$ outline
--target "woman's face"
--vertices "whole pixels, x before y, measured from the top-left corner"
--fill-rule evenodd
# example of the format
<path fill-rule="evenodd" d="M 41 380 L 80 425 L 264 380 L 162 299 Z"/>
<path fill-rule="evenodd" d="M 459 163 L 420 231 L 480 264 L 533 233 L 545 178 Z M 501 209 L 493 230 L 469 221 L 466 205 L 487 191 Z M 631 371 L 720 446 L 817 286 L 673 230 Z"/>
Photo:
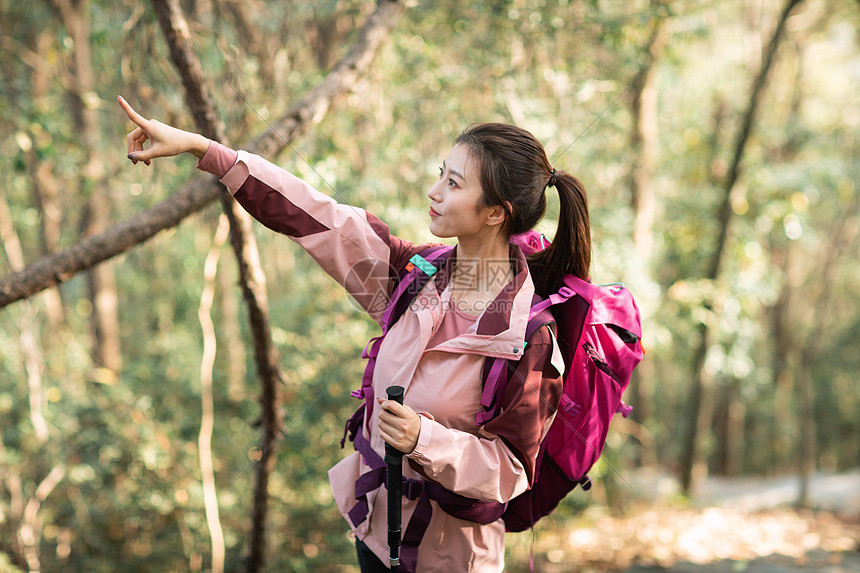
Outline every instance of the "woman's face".
<path fill-rule="evenodd" d="M 492 220 L 492 214 L 499 209 L 482 205 L 483 190 L 480 184 L 477 164 L 466 146 L 457 143 L 448 155 L 440 168 L 440 177 L 426 194 L 431 200 L 429 212 L 430 218 L 429 228 L 432 234 L 441 238 L 460 237 L 480 237 Z"/>

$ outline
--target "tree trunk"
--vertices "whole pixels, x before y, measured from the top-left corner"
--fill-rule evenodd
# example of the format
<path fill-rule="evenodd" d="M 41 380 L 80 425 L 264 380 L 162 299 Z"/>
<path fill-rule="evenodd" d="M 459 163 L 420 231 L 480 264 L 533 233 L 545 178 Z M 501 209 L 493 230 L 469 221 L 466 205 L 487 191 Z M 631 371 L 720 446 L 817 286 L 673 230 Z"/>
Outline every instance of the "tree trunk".
<path fill-rule="evenodd" d="M 218 3 L 226 8 L 235 23 L 239 37 L 245 38 L 244 48 L 250 51 L 258 62 L 260 78 L 262 85 L 271 86 L 275 80 L 273 50 L 270 49 L 271 44 L 260 31 L 251 24 L 246 13 L 247 4 L 241 0 L 224 0 Z"/>
<path fill-rule="evenodd" d="M 835 273 L 840 269 L 838 262 L 847 246 L 856 245 L 856 226 L 849 223 L 855 217 L 860 209 L 860 198 L 855 194 L 850 205 L 846 205 L 840 216 L 830 228 L 829 239 L 820 258 L 821 264 L 812 272 L 818 291 L 804 293 L 805 305 L 811 327 L 803 342 L 799 357 L 796 379 L 798 410 L 796 451 L 799 486 L 796 505 L 803 507 L 809 504 L 812 475 L 817 465 L 818 450 L 817 433 L 817 423 L 815 417 L 815 402 L 816 398 L 813 365 L 825 343 L 827 327 L 834 323 L 833 314 L 843 310 L 830 304 L 830 295 Z M 850 231 L 853 226 L 853 237 Z"/>
<path fill-rule="evenodd" d="M 175 192 L 167 199 L 145 211 L 65 250 L 40 259 L 22 270 L 0 278 L 0 308 L 61 283 L 79 272 L 118 255 L 152 237 L 161 231 L 176 225 L 185 218 L 206 206 L 219 197 L 222 187 L 212 176 L 193 180 Z M 405 8 L 402 2 L 382 0 L 364 25 L 351 49 L 318 86 L 280 118 L 243 147 L 247 151 L 266 157 L 273 158 L 293 141 L 324 118 L 335 98 L 351 89 L 368 69 L 383 42 Z"/>
<path fill-rule="evenodd" d="M 787 20 L 793 10 L 803 0 L 788 0 L 782 11 L 764 57 L 761 68 L 753 83 L 749 100 L 735 144 L 733 156 L 722 188 L 723 192 L 717 215 L 718 229 L 717 241 L 704 277 L 714 282 L 720 275 L 729 234 L 732 212 L 732 200 L 736 185 L 741 175 L 746 147 L 756 120 L 756 116 L 777 50 L 781 42 Z M 703 455 L 701 435 L 710 422 L 712 402 L 710 376 L 704 369 L 705 360 L 710 344 L 711 335 L 709 325 L 704 322 L 699 329 L 699 338 L 695 349 L 689 397 L 688 420 L 685 443 L 681 461 L 681 484 L 684 492 L 689 495 L 694 489 L 695 468 L 700 467 Z M 706 303 L 706 310 L 711 311 L 710 303 Z"/>
<path fill-rule="evenodd" d="M 281 428 L 278 389 L 283 380 L 270 332 L 265 275 L 260 264 L 260 259 L 253 233 L 251 218 L 224 190 L 221 195 L 222 205 L 229 221 L 232 244 L 238 262 L 241 288 L 248 308 L 258 371 L 262 384 L 261 399 L 263 433 L 260 448 L 262 457 L 258 465 L 250 537 L 250 554 L 247 562 L 249 571 L 261 570 L 265 561 L 265 537 L 268 502 L 268 480 L 276 459 L 277 441 Z M 217 116 L 198 60 L 192 49 L 188 27 L 177 0 L 152 0 L 174 64 L 181 76 L 185 90 L 187 104 L 194 117 L 196 128 L 206 137 L 228 144 L 223 128 L 217 121 Z"/>
<path fill-rule="evenodd" d="M 706 323 L 701 323 L 697 329 L 698 339 L 694 354 L 693 369 L 694 376 L 692 380 L 688 404 L 688 427 L 685 436 L 681 459 L 681 481 L 682 491 L 686 494 L 691 494 L 696 483 L 707 474 L 701 451 L 703 447 L 701 434 L 705 428 L 709 427 L 712 416 L 713 400 L 711 389 L 713 376 L 704 369 L 708 349 L 710 345 L 711 330 Z"/>
<path fill-rule="evenodd" d="M 23 517 L 24 509 L 23 491 L 21 476 L 15 466 L 5 461 L 11 459 L 9 452 L 5 447 L 2 431 L 4 427 L 0 426 L 0 457 L 5 463 L 0 464 L 0 481 L 9 495 L 9 503 L 4 509 L 7 516 L 0 525 L 0 548 L 9 558 L 12 564 L 22 569 L 27 567 L 23 549 L 18 542 L 17 528 Z"/>
<path fill-rule="evenodd" d="M 204 282 L 198 314 L 204 341 L 200 367 L 201 387 L 201 424 L 198 436 L 198 444 L 204 501 L 204 506 L 210 535 L 212 555 L 212 573 L 223 573 L 225 564 L 225 541 L 219 513 L 212 446 L 212 438 L 215 422 L 215 411 L 213 387 L 213 373 L 217 346 L 216 329 L 211 317 L 211 308 L 215 298 L 216 278 L 221 249 L 226 241 L 229 230 L 229 223 L 226 216 L 221 216 L 212 245 L 204 263 Z"/>
<path fill-rule="evenodd" d="M 770 465 L 778 472 L 788 472 L 796 468 L 792 466 L 797 449 L 795 436 L 798 420 L 801 425 L 805 424 L 803 417 L 779 414 L 793 412 L 801 391 L 796 382 L 800 370 L 799 361 L 801 342 L 797 335 L 796 326 L 801 319 L 796 314 L 796 300 L 802 281 L 799 276 L 804 264 L 794 264 L 798 252 L 793 241 L 787 241 L 783 235 L 779 241 L 772 241 L 770 249 L 771 265 L 780 271 L 781 281 L 779 296 L 773 306 L 768 309 L 768 327 L 771 344 L 771 366 L 775 416 L 770 428 L 769 441 L 772 445 L 773 455 Z M 803 54 L 805 41 L 804 34 L 796 33 L 793 38 L 796 49 L 796 66 L 790 107 L 784 119 L 789 127 L 793 119 L 801 117 L 806 83 Z M 786 129 L 786 138 L 779 147 L 767 154 L 773 162 L 789 163 L 794 161 L 803 144 L 796 130 Z"/>
<path fill-rule="evenodd" d="M 32 148 L 27 154 L 28 172 L 30 179 L 33 202 L 40 216 L 42 248 L 43 256 L 59 250 L 61 211 L 57 201 L 57 188 L 55 182 L 49 173 L 49 164 L 39 162 L 36 149 Z M 44 298 L 45 308 L 52 334 L 56 334 L 59 328 L 65 324 L 65 312 L 59 287 L 46 289 Z"/>
<path fill-rule="evenodd" d="M 253 234 L 251 217 L 224 191 L 221 196 L 224 209 L 230 222 L 231 236 L 239 267 L 240 283 L 249 312 L 258 372 L 262 386 L 260 398 L 263 430 L 257 474 L 247 564 L 248 572 L 262 570 L 265 560 L 265 548 L 269 477 L 276 461 L 277 443 L 282 427 L 279 403 L 279 385 L 283 385 L 283 376 L 279 369 L 277 356 L 271 338 L 265 280 Z M 171 57 L 182 78 L 187 102 L 199 131 L 208 138 L 227 143 L 222 126 L 217 121 L 217 116 L 208 91 L 199 62 L 191 48 L 191 40 L 187 25 L 177 0 L 152 0 L 170 50 Z"/>
<path fill-rule="evenodd" d="M 742 442 L 744 434 L 744 420 L 745 406 L 740 394 L 740 383 L 736 380 L 732 380 L 729 384 L 723 385 L 714 424 L 717 435 L 716 455 L 714 463 L 716 474 L 724 476 L 735 476 L 740 474 L 742 470 Z"/>
<path fill-rule="evenodd" d="M 791 316 L 791 310 L 794 306 L 794 294 L 797 282 L 792 276 L 796 273 L 794 269 L 792 244 L 788 243 L 783 248 L 771 247 L 771 264 L 780 271 L 782 278 L 779 297 L 770 310 L 769 330 L 772 347 L 771 361 L 772 383 L 774 390 L 774 405 L 775 413 L 769 434 L 769 441 L 772 445 L 774 454 L 773 464 L 780 470 L 789 471 L 788 465 L 793 457 L 793 442 L 792 435 L 794 425 L 792 417 L 778 414 L 791 412 L 795 385 L 797 345 L 793 329 L 788 326 L 794 323 Z"/>
<path fill-rule="evenodd" d="M 814 407 L 815 396 L 812 377 L 811 366 L 812 357 L 810 352 L 801 352 L 801 358 L 796 376 L 796 399 L 798 403 L 796 432 L 797 441 L 795 450 L 797 455 L 798 489 L 795 505 L 804 508 L 809 506 L 810 498 L 810 486 L 813 473 L 817 464 L 817 442 L 816 437 L 817 429 Z"/>
<path fill-rule="evenodd" d="M 58 185 L 51 174 L 50 162 L 41 162 L 39 158 L 39 138 L 33 130 L 28 130 L 30 150 L 25 150 L 33 202 L 40 216 L 41 226 L 42 255 L 58 251 L 60 244 L 62 211 L 57 202 Z M 59 288 L 47 289 L 43 299 L 48 320 L 51 327 L 49 336 L 54 336 L 65 322 L 65 313 Z M 46 107 L 45 97 L 51 84 L 47 66 L 37 65 L 32 67 L 31 81 L 33 107 L 42 112 Z M 36 36 L 35 54 L 39 60 L 45 60 L 51 40 L 51 34 L 44 30 Z"/>
<path fill-rule="evenodd" d="M 633 237 L 638 263 L 646 274 L 650 271 L 650 263 L 653 253 L 653 229 L 656 213 L 656 200 L 653 179 L 655 160 L 659 149 L 657 85 L 654 80 L 657 62 L 661 55 L 666 42 L 665 21 L 661 16 L 655 23 L 644 52 L 644 61 L 632 84 L 632 94 L 631 111 L 633 119 L 633 128 L 631 134 L 631 152 L 632 158 L 631 179 L 632 205 L 634 216 Z"/>
<path fill-rule="evenodd" d="M 56 464 L 45 478 L 40 482 L 33 495 L 28 501 L 24 508 L 22 519 L 18 531 L 18 541 L 22 549 L 30 572 L 37 573 L 41 570 L 40 553 L 40 545 L 42 533 L 42 523 L 39 517 L 39 512 L 41 505 L 65 476 L 65 467 L 61 464 Z"/>
<path fill-rule="evenodd" d="M 25 366 L 27 374 L 30 411 L 30 418 L 37 440 L 42 446 L 49 440 L 49 430 L 44 414 L 44 408 L 46 401 L 41 382 L 41 377 L 44 361 L 41 355 L 34 330 L 34 320 L 36 312 L 28 300 L 22 306 L 22 315 L 19 325 L 22 360 Z M 14 227 L 8 205 L 4 197 L 0 196 L 0 244 L 12 269 L 18 269 L 24 267 L 24 255 L 18 235 Z"/>
<path fill-rule="evenodd" d="M 88 0 L 56 0 L 63 23 L 73 42 L 74 81 L 72 85 L 72 99 L 74 103 L 76 126 L 83 148 L 88 154 L 87 162 L 82 169 L 83 183 L 82 196 L 89 192 L 89 197 L 85 206 L 81 236 L 85 238 L 104 232 L 110 221 L 110 210 L 102 158 L 99 152 L 100 136 L 98 112 L 87 99 L 96 91 L 96 81 L 91 58 L 90 31 L 90 13 Z M 91 325 L 93 336 L 93 358 L 96 365 L 117 373 L 121 370 L 122 362 L 116 281 L 112 266 L 108 263 L 89 268 L 88 282 L 92 306 Z"/>
<path fill-rule="evenodd" d="M 655 160 L 659 146 L 657 108 L 657 87 L 654 79 L 656 66 L 665 45 L 665 18 L 660 16 L 654 21 L 652 30 L 644 50 L 644 61 L 632 84 L 631 113 L 634 121 L 631 136 L 631 150 L 632 162 L 630 179 L 631 191 L 631 203 L 634 217 L 633 238 L 635 254 L 635 283 L 645 287 L 652 282 L 651 269 L 653 257 L 653 229 L 656 213 L 656 201 L 653 179 Z M 652 360 L 644 360 L 634 372 L 632 382 L 632 401 L 635 406 L 633 416 L 636 421 L 644 423 L 652 416 L 653 410 L 652 404 L 656 371 Z M 646 466 L 657 464 L 657 453 L 655 449 L 639 443 L 639 463 Z M 640 308 L 643 323 L 647 323 L 653 312 L 653 306 L 648 299 L 640 299 Z"/>

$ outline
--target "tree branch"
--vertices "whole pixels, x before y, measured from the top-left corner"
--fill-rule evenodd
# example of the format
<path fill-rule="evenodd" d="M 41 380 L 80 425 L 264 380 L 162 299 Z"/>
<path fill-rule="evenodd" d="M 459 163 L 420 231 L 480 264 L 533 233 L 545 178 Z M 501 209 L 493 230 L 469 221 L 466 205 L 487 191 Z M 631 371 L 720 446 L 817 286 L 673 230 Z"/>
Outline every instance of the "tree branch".
<path fill-rule="evenodd" d="M 41 570 L 40 555 L 40 543 L 42 531 L 42 525 L 38 517 L 39 509 L 48 496 L 60 482 L 65 474 L 65 467 L 61 464 L 54 466 L 47 476 L 41 481 L 33 495 L 25 506 L 22 521 L 17 533 L 18 540 L 23 550 L 27 565 L 32 572 Z"/>
<path fill-rule="evenodd" d="M 83 240 L 68 249 L 44 257 L 19 272 L 12 273 L 0 279 L 0 308 L 67 280 L 79 272 L 118 255 L 154 236 L 161 231 L 175 226 L 186 217 L 200 210 L 218 197 L 222 187 L 211 177 L 201 177 L 188 183 L 165 200 L 149 209 L 98 234 Z M 294 106 L 279 120 L 244 146 L 248 151 L 267 157 L 274 157 L 293 140 L 321 121 L 337 95 L 347 92 L 367 70 L 383 41 L 396 22 L 404 8 L 403 3 L 381 0 L 375 11 L 368 19 L 354 44 L 346 55 L 314 90 Z"/>
<path fill-rule="evenodd" d="M 166 40 L 173 63 L 179 73 L 184 89 L 186 102 L 199 132 L 208 138 L 228 145 L 223 128 L 218 121 L 214 106 L 198 59 L 193 51 L 188 26 L 177 0 L 152 0 L 152 4 L 156 11 L 159 23 Z"/>
<path fill-rule="evenodd" d="M 198 310 L 198 316 L 204 341 L 200 370 L 201 386 L 201 424 L 198 436 L 198 444 L 206 519 L 209 530 L 212 550 L 212 573 L 220 573 L 224 572 L 225 556 L 225 541 L 219 515 L 211 441 L 215 421 L 213 387 L 213 372 L 217 342 L 214 324 L 211 317 L 211 310 L 215 293 L 215 283 L 220 250 L 226 241 L 230 225 L 225 215 L 221 215 L 212 245 L 204 263 L 204 285 Z"/>

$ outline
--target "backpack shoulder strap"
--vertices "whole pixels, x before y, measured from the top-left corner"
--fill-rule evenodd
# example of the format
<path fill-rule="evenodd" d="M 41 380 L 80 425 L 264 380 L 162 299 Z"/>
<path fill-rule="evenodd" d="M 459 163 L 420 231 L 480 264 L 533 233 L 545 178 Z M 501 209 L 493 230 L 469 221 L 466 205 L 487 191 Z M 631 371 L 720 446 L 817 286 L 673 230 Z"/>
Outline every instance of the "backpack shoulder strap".
<path fill-rule="evenodd" d="M 387 304 L 383 315 L 382 324 L 384 334 L 402 315 L 408 306 L 435 273 L 444 266 L 453 249 L 451 246 L 440 245 L 427 248 L 413 255 L 403 269 L 399 270 L 396 284 Z"/>
<path fill-rule="evenodd" d="M 476 425 L 481 426 L 496 417 L 501 413 L 502 400 L 512 371 L 516 369 L 516 362 L 500 358 L 488 358 L 485 362 L 483 372 L 483 389 L 481 403 L 485 410 L 476 413 Z M 526 346 L 537 331 L 545 325 L 555 328 L 555 319 L 548 306 L 542 304 L 546 301 L 535 295 L 526 329 L 525 342 Z"/>
<path fill-rule="evenodd" d="M 383 314 L 381 335 L 369 340 L 362 353 L 362 358 L 367 360 L 360 388 L 350 394 L 354 397 L 366 401 L 372 401 L 374 397 L 372 382 L 377 356 L 382 343 L 390 328 L 403 314 L 417 294 L 437 271 L 442 268 L 454 247 L 442 245 L 436 245 L 422 250 L 415 254 L 404 268 L 399 270 L 394 289 L 386 304 L 386 308 Z M 369 418 L 372 408 L 365 408 L 364 422 L 369 425 Z"/>

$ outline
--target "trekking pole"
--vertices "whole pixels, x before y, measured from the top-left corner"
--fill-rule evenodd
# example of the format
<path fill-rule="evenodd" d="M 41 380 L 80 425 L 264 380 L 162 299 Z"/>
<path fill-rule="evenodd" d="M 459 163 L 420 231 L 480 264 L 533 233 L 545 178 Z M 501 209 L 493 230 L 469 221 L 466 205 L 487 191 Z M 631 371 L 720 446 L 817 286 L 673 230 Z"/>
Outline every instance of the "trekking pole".
<path fill-rule="evenodd" d="M 402 501 L 401 497 L 402 487 L 402 453 L 394 447 L 386 443 L 384 460 L 387 465 L 388 515 L 388 542 L 390 549 L 389 563 L 391 572 L 396 573 L 400 562 L 399 553 L 401 542 L 401 513 Z M 403 405 L 404 388 L 400 386 L 391 386 L 386 389 L 388 400 L 393 400 Z"/>

